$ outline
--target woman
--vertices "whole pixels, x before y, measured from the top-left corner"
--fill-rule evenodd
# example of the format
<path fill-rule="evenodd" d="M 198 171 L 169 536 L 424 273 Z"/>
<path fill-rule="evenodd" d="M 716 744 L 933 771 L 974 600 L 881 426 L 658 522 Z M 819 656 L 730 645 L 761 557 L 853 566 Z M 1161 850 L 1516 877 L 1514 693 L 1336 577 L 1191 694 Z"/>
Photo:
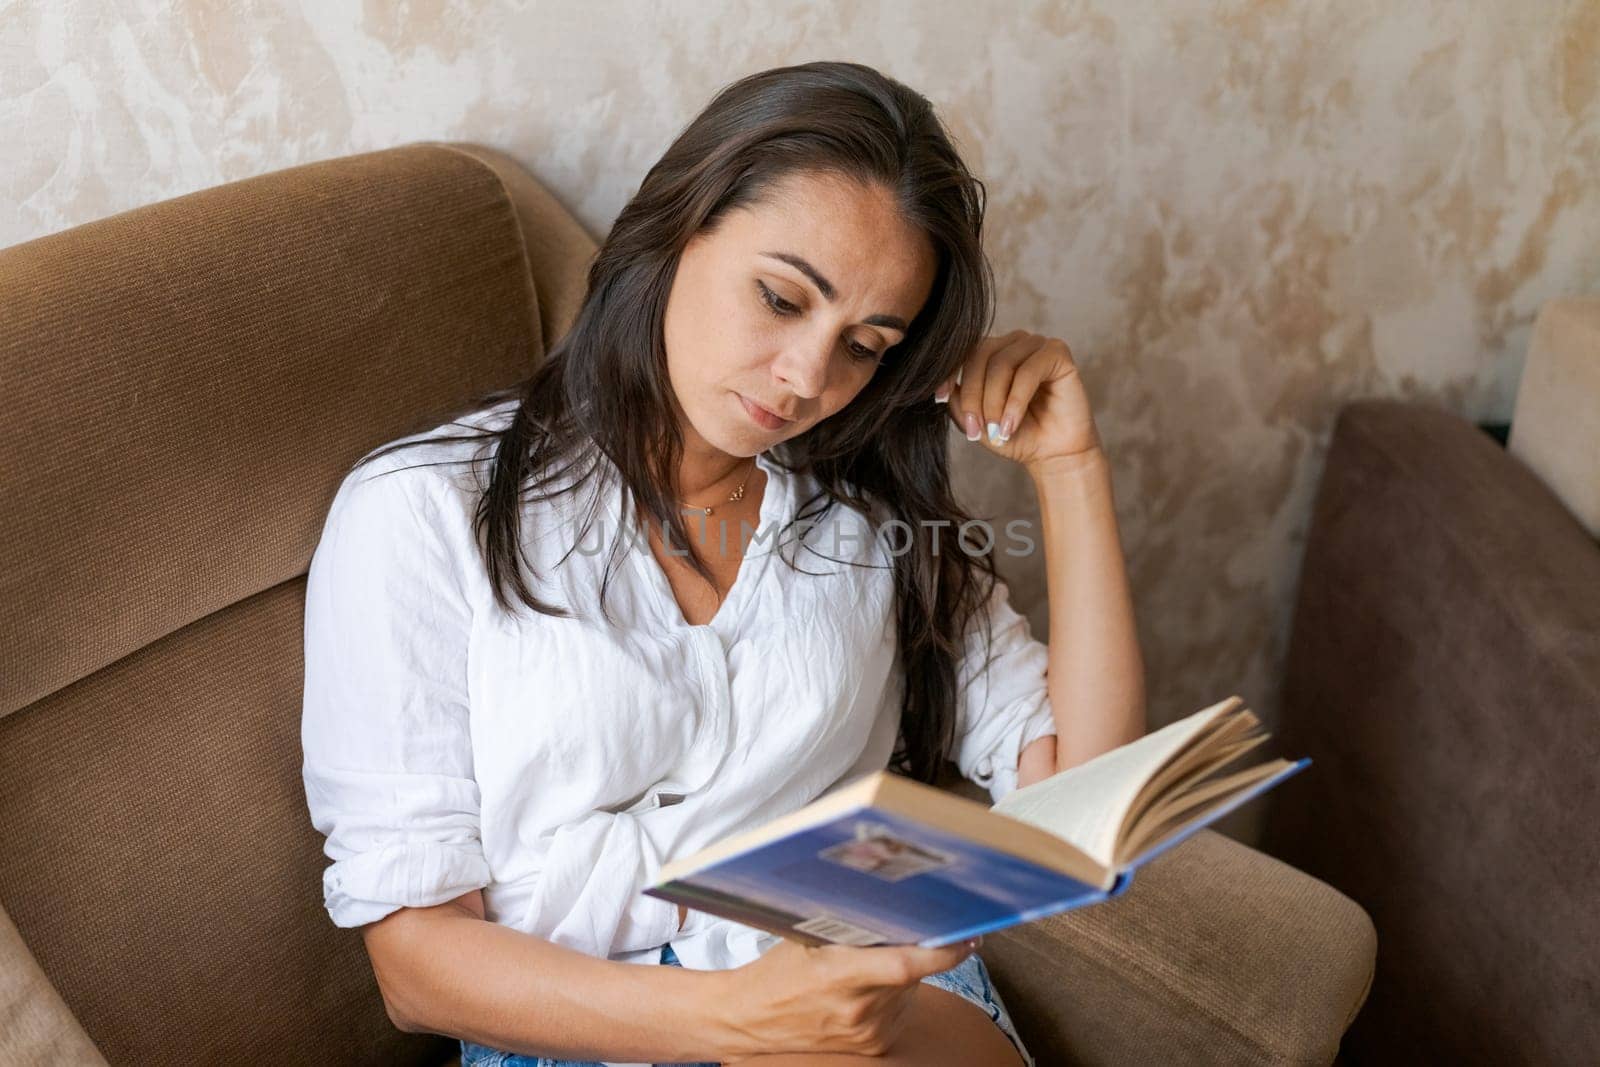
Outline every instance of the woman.
<path fill-rule="evenodd" d="M 985 337 L 993 296 L 981 244 L 983 197 L 923 97 L 863 65 L 820 62 L 756 73 L 724 89 L 655 164 L 596 255 L 576 322 L 524 383 L 479 401 L 463 418 L 365 456 L 337 491 L 307 579 L 303 776 L 313 823 L 326 837 L 325 903 L 336 925 L 360 928 L 391 1018 L 403 1029 L 461 1037 L 464 1066 L 639 1062 L 808 1063 L 1032 1064 L 974 946 L 808 946 L 641 894 L 664 862 L 803 806 L 847 779 L 885 767 L 930 782 L 947 757 L 997 797 L 1143 734 L 1142 672 L 1104 455 L 1067 345 L 1023 331 Z M 994 571 L 991 544 L 977 552 L 949 487 L 947 418 L 983 446 L 1026 466 L 1040 496 L 1052 620 L 1049 648 L 1033 639 Z M 403 466 L 394 457 L 415 447 L 425 459 Z"/>

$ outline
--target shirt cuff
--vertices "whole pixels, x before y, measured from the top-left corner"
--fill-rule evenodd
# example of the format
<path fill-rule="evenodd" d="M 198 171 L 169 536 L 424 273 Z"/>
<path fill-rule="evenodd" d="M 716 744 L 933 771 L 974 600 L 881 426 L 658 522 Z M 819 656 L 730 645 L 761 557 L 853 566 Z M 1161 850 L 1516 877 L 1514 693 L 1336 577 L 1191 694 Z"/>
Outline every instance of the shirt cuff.
<path fill-rule="evenodd" d="M 350 928 L 374 922 L 403 907 L 425 907 L 444 903 L 473 889 L 486 887 L 491 881 L 488 865 L 477 842 L 457 843 L 406 841 L 381 846 L 337 861 L 323 872 L 324 905 L 336 926 Z"/>
<path fill-rule="evenodd" d="M 1022 730 L 1013 736 L 1018 740 L 1002 744 L 997 751 L 979 761 L 974 780 L 988 787 L 992 799 L 995 803 L 1017 788 L 1018 776 L 1018 764 L 1022 750 L 1040 737 L 1054 735 L 1058 733 L 1049 701 L 1045 699 L 1026 722 Z"/>

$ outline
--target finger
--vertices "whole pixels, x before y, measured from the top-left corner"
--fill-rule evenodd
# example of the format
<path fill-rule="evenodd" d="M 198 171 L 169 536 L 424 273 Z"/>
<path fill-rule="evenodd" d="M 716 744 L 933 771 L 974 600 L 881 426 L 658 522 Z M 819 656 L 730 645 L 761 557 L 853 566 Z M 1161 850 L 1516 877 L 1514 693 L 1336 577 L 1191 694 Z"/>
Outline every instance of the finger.
<path fill-rule="evenodd" d="M 998 418 L 1000 444 L 1007 443 L 1020 424 L 1033 398 L 1049 371 L 1053 362 L 1047 349 L 1041 347 L 1016 368 Z"/>
<path fill-rule="evenodd" d="M 948 970 L 956 966 L 977 950 L 978 939 L 937 947 L 927 948 L 908 946 L 903 949 L 909 968 L 917 981 L 928 975 Z"/>
<path fill-rule="evenodd" d="M 945 402 L 947 415 L 958 431 L 964 431 L 964 411 L 960 402 L 960 391 L 952 386 L 952 391 L 948 394 Z"/>
<path fill-rule="evenodd" d="M 957 430 L 970 438 L 966 418 L 968 410 L 963 404 L 961 389 L 958 387 L 953 389 L 947 400 L 947 409 L 950 420 L 955 426 Z"/>
<path fill-rule="evenodd" d="M 945 398 L 943 402 L 946 407 L 946 412 L 950 420 L 959 431 L 965 432 L 964 414 L 966 409 L 961 405 L 961 371 L 965 368 L 964 364 L 951 379 L 947 379 L 942 387 L 945 391 Z"/>
<path fill-rule="evenodd" d="M 936 388 L 933 398 L 936 404 L 948 404 L 952 395 L 961 382 L 961 370 L 959 367 L 954 375 L 943 380 Z"/>
<path fill-rule="evenodd" d="M 846 961 L 853 966 L 855 978 L 869 986 L 886 987 L 907 987 L 926 975 L 950 969 L 974 950 L 968 941 L 953 945 L 927 949 L 913 945 L 864 947 L 851 949 Z"/>
<path fill-rule="evenodd" d="M 981 423 L 981 417 L 976 410 L 976 394 L 980 391 L 971 384 L 976 380 L 981 382 L 981 373 L 967 373 L 968 364 L 963 364 L 962 371 L 966 381 L 956 383 L 949 399 L 948 406 L 950 417 L 960 431 L 970 440 L 976 440 L 976 429 Z"/>
<path fill-rule="evenodd" d="M 1001 443 L 1001 422 L 1012 392 L 1012 385 L 1019 368 L 1041 349 L 1038 338 L 1033 334 L 1023 333 L 990 355 L 984 374 L 981 416 L 986 436 L 991 445 Z"/>
<path fill-rule="evenodd" d="M 952 416 L 970 441 L 981 440 L 983 429 L 983 400 L 986 368 L 994 354 L 1014 343 L 1024 334 L 1022 330 L 1014 330 L 997 338 L 987 338 L 977 346 L 960 368 L 961 383 L 951 397 Z"/>

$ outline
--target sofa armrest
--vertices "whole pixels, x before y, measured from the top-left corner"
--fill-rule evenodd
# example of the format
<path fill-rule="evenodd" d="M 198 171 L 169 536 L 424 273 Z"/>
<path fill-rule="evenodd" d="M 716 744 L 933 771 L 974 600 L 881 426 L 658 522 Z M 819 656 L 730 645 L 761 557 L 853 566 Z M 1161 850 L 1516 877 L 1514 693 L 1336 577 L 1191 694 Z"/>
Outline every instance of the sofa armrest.
<path fill-rule="evenodd" d="M 107 1063 L 30 952 L 10 916 L 0 907 L 0 1064 L 76 1064 L 88 1067 L 104 1067 Z"/>
<path fill-rule="evenodd" d="M 1040 1063 L 1331 1064 L 1342 1036 L 1370 990 L 1376 957 L 1376 931 L 1366 912 L 1349 897 L 1293 867 L 1207 828 L 1138 868 L 1126 892 L 1111 900 L 985 935 L 981 953 L 1026 1045 Z M 987 792 L 947 768 L 936 785 L 986 803 Z"/>
<path fill-rule="evenodd" d="M 982 954 L 1027 1046 L 1041 1063 L 1330 1064 L 1337 1054 L 1340 1038 L 1368 995 L 1375 963 L 1376 933 L 1364 909 L 1325 883 L 1210 829 L 1204 829 L 1137 870 L 1123 896 L 986 936 Z"/>

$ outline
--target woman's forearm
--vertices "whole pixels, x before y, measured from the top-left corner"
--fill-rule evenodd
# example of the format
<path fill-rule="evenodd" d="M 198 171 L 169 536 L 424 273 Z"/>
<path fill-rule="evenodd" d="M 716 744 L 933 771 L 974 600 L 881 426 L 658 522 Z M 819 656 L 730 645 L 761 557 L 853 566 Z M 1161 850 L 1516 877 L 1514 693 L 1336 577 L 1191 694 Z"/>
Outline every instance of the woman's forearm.
<path fill-rule="evenodd" d="M 1057 728 L 1054 771 L 1067 769 L 1144 735 L 1146 731 L 1144 667 L 1137 636 L 1132 599 L 1116 519 L 1109 462 L 1098 448 L 1074 459 L 1030 468 L 1041 509 L 1041 525 L 1046 561 L 1049 627 L 1047 687 Z"/>
<path fill-rule="evenodd" d="M 723 972 L 604 960 L 503 925 L 458 912 L 434 915 L 394 933 L 373 957 L 397 1015 L 407 1031 L 445 1034 L 497 1049 L 567 1059 L 648 1062 L 721 1060 L 740 1048 L 720 1010 L 729 1001 L 722 988 Z"/>

